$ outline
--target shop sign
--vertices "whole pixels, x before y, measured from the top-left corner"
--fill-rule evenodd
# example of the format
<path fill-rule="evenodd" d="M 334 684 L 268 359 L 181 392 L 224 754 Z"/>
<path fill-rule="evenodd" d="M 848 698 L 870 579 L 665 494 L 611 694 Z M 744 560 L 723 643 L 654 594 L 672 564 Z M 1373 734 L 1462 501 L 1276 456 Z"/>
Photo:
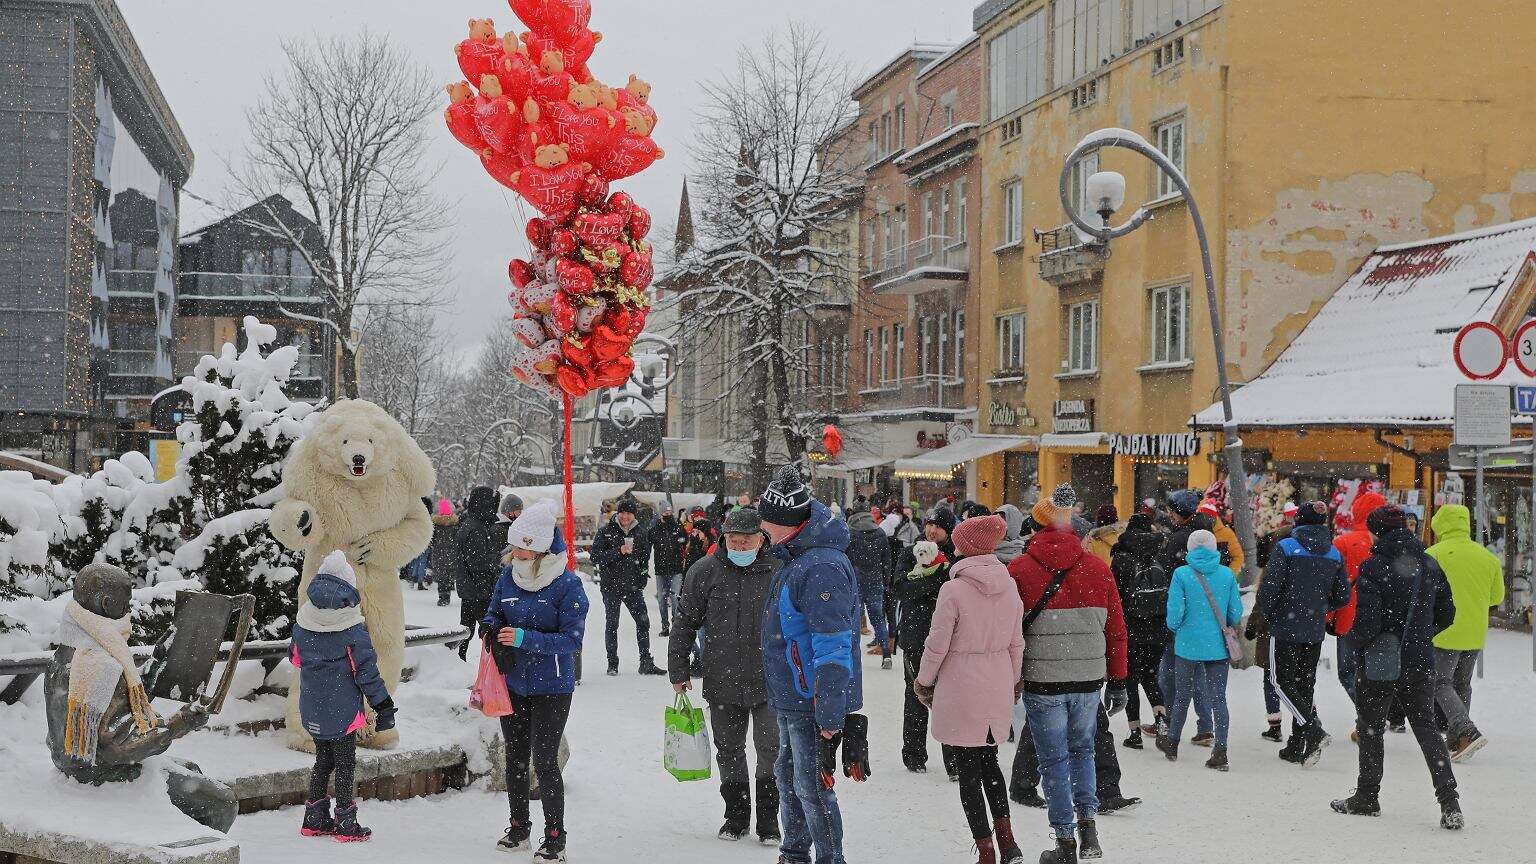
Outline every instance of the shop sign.
<path fill-rule="evenodd" d="M 1057 400 L 1053 407 L 1053 433 L 1077 433 L 1093 431 L 1094 419 L 1094 399 L 1076 399 L 1074 400 Z"/>
<path fill-rule="evenodd" d="M 989 418 L 989 424 L 994 428 L 1034 427 L 1035 419 L 1029 416 L 1027 409 L 994 400 L 990 403 Z"/>
<path fill-rule="evenodd" d="M 1200 435 L 1191 433 L 1183 434 L 1136 434 L 1111 436 L 1109 445 L 1110 453 L 1117 455 L 1142 456 L 1162 458 L 1188 458 L 1200 454 Z"/>
<path fill-rule="evenodd" d="M 948 436 L 944 433 L 930 433 L 924 430 L 919 430 L 916 434 L 916 444 L 921 449 L 933 450 L 942 448 L 948 444 Z"/>

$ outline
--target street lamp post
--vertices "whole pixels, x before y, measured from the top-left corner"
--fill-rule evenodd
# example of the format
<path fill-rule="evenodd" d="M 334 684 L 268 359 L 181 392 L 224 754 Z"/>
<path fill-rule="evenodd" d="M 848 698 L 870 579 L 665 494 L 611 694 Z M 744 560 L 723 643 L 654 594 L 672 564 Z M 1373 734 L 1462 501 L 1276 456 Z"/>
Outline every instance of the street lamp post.
<path fill-rule="evenodd" d="M 1066 159 L 1061 174 L 1059 188 L 1063 208 L 1073 225 L 1106 247 L 1113 240 L 1131 233 L 1152 217 L 1143 206 L 1124 224 L 1113 228 L 1109 223 L 1110 216 L 1124 204 L 1125 178 L 1116 172 L 1097 172 L 1085 183 L 1088 200 L 1102 219 L 1102 226 L 1091 226 L 1072 206 L 1069 191 L 1072 167 L 1084 157 L 1105 148 L 1123 148 L 1138 153 L 1152 162 L 1175 184 L 1186 203 L 1196 234 L 1201 256 L 1224 419 L 1223 423 L 1224 459 L 1228 475 L 1230 502 L 1245 560 L 1244 573 L 1239 574 L 1243 584 L 1252 585 L 1258 568 L 1255 534 L 1247 480 L 1243 464 L 1243 445 L 1234 416 L 1219 307 L 1207 234 L 1192 192 L 1182 172 L 1160 151 L 1134 131 L 1113 128 L 1096 131 L 1083 138 Z"/>

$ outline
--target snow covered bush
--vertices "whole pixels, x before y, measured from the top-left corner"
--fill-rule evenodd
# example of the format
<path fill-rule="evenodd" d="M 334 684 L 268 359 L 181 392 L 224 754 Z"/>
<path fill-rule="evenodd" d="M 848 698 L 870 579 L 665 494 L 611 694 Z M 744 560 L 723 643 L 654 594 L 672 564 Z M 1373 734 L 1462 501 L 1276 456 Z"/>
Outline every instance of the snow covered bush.
<path fill-rule="evenodd" d="M 58 521 L 58 513 L 51 494 L 51 484 L 33 478 L 24 471 L 0 471 L 0 604 L 30 596 L 48 596 L 55 574 L 49 554 L 50 541 Z M 5 605 L 0 605 L 0 634 L 25 628 L 16 615 L 6 615 Z"/>

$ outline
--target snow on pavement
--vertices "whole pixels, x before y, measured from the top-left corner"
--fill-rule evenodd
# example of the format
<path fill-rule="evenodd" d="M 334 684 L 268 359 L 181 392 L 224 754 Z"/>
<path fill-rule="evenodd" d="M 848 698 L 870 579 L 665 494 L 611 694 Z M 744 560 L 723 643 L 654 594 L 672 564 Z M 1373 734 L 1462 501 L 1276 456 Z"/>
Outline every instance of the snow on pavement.
<path fill-rule="evenodd" d="M 1104 817 L 1099 822 L 1107 859 L 1151 864 L 1223 864 L 1235 860 L 1333 862 L 1380 860 L 1411 864 L 1532 860 L 1529 815 L 1536 774 L 1536 746 L 1529 733 L 1533 686 L 1530 637 L 1497 631 L 1491 634 L 1486 678 L 1474 683 L 1474 716 L 1491 742 L 1472 762 L 1455 767 L 1469 826 L 1461 833 L 1442 831 L 1428 775 L 1412 735 L 1388 735 L 1382 818 L 1345 817 L 1330 812 L 1328 801 L 1349 794 L 1355 782 L 1355 749 L 1346 739 L 1353 713 L 1332 669 L 1319 669 L 1319 709 L 1336 742 L 1316 768 L 1300 769 L 1277 760 L 1278 747 L 1258 738 L 1265 724 L 1258 669 L 1233 673 L 1228 692 L 1233 718 L 1228 775 L 1204 769 L 1205 749 L 1185 745 L 1176 764 L 1151 749 L 1139 752 L 1119 748 L 1126 794 L 1141 796 L 1146 802 L 1130 814 Z M 588 621 L 584 683 L 577 691 L 568 734 L 573 754 L 566 775 L 570 861 L 586 864 L 630 864 L 635 861 L 714 862 L 774 862 L 777 852 L 752 843 L 728 844 L 715 839 L 723 809 L 716 780 L 679 784 L 661 769 L 662 710 L 672 699 L 665 679 L 637 677 L 634 633 L 626 612 L 621 633 L 621 677 L 604 677 L 603 608 L 595 586 L 588 586 L 594 603 Z M 845 821 L 845 854 L 849 862 L 974 862 L 956 790 L 939 770 L 922 776 L 906 773 L 900 762 L 901 672 L 879 670 L 878 659 L 865 656 L 866 714 L 870 715 L 873 777 L 861 786 L 839 777 L 837 787 Z M 305 862 L 495 862 L 524 859 L 494 849 L 508 817 L 505 796 L 474 789 L 404 802 L 362 802 L 361 820 L 375 830 L 373 843 L 351 846 L 299 837 L 300 808 L 241 816 L 233 830 L 245 864 L 301 864 Z M 1013 820 L 1028 861 L 1050 844 L 1045 812 L 1014 805 Z M 451 623 L 458 607 L 436 608 L 436 593 L 407 590 L 407 620 L 414 624 Z M 665 664 L 664 641 L 652 636 L 653 652 Z M 1113 719 L 1117 742 L 1126 735 L 1123 716 Z M 1000 747 L 1006 775 L 1015 748 Z M 652 596 L 652 632 L 660 629 Z M 936 744 L 929 764 L 939 766 Z"/>

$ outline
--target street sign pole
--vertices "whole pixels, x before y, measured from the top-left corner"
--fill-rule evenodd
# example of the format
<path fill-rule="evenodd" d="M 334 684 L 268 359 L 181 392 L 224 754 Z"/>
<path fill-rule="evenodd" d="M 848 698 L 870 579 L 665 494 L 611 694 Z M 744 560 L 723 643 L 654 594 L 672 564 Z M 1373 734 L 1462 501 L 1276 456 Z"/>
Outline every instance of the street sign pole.
<path fill-rule="evenodd" d="M 1528 585 L 1536 578 L 1536 418 L 1533 418 L 1531 439 L 1533 460 L 1531 474 L 1532 483 L 1531 496 L 1531 509 L 1528 521 L 1530 526 L 1531 534 L 1528 559 L 1529 563 Z M 1532 606 L 1532 632 L 1533 672 L 1536 672 L 1536 593 L 1528 592 Z M 1515 610 L 1517 615 L 1522 610 Z"/>
<path fill-rule="evenodd" d="M 1485 450 L 1480 446 L 1475 449 L 1475 509 L 1476 537 L 1479 545 L 1486 545 L 1485 517 L 1484 508 L 1484 472 Z"/>

